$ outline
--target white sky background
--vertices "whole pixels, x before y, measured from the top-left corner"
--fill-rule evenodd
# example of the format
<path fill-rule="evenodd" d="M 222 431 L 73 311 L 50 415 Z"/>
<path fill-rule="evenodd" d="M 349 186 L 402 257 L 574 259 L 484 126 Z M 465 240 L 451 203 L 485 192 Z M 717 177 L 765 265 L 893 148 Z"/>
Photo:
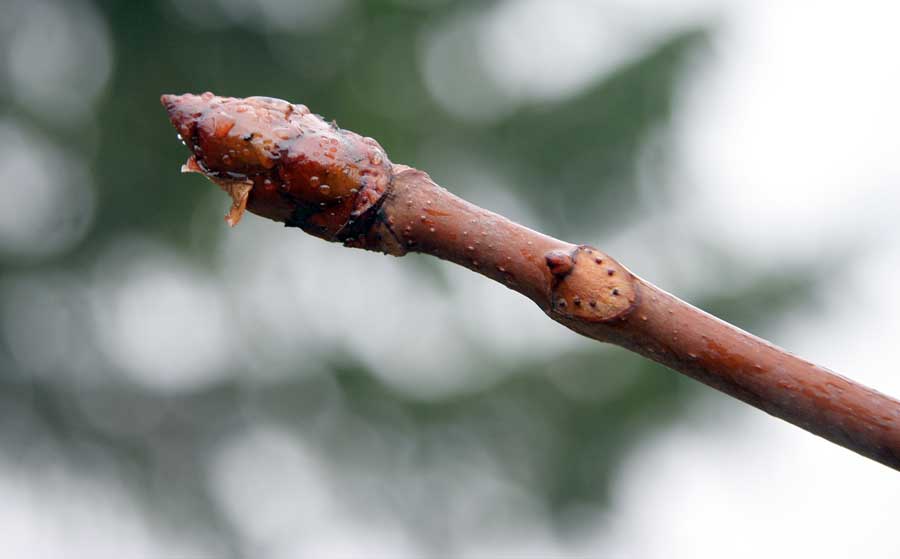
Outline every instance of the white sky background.
<path fill-rule="evenodd" d="M 614 60 L 640 50 L 656 33 L 694 21 L 718 22 L 711 59 L 690 80 L 677 109 L 674 142 L 681 150 L 675 162 L 677 208 L 666 208 L 667 219 L 707 237 L 711 231 L 727 249 L 772 270 L 794 258 L 834 260 L 840 283 L 832 286 L 824 315 L 795 316 L 778 330 L 775 341 L 806 357 L 894 395 L 900 394 L 900 374 L 889 364 L 898 362 L 900 298 L 890 287 L 900 282 L 899 165 L 897 134 L 900 127 L 900 35 L 896 31 L 900 6 L 887 0 L 850 3 L 807 1 L 693 1 L 643 0 L 639 2 L 509 3 L 509 11 L 530 11 L 510 19 L 539 27 L 574 21 L 567 8 L 575 4 L 592 4 L 593 14 L 617 13 L 619 26 L 590 28 L 599 37 L 572 39 L 574 58 L 550 41 L 568 42 L 560 28 L 537 42 L 537 55 L 511 46 L 495 65 L 511 90 L 521 93 L 535 65 L 561 73 L 559 83 L 535 85 L 525 93 L 537 97 L 565 94 L 579 74 L 547 53 L 603 71 L 605 56 L 581 56 L 586 41 L 599 46 L 617 35 L 623 39 L 606 51 Z M 900 477 L 890 470 L 722 396 L 711 394 L 708 403 L 634 452 L 620 471 L 606 529 L 597 531 L 601 518 L 585 520 L 584 541 L 571 543 L 570 551 L 605 557 L 708 557 L 813 556 L 818 557 L 897 556 L 900 546 L 892 530 L 900 512 Z M 636 271 L 664 284 L 679 282 L 648 262 L 647 271 L 628 260 Z M 869 252 L 854 256 L 840 252 L 861 239 Z M 624 238 L 615 244 L 629 247 L 612 254 L 630 255 L 636 244 Z M 506 29 L 508 37 L 534 37 L 520 29 Z M 569 30 L 581 34 L 586 24 L 580 20 Z"/>
<path fill-rule="evenodd" d="M 794 257 L 834 260 L 837 276 L 846 279 L 831 289 L 825 315 L 795 316 L 773 337 L 780 345 L 891 394 L 900 395 L 900 374 L 892 365 L 898 358 L 900 299 L 891 287 L 900 281 L 900 229 L 897 225 L 900 166 L 897 132 L 900 127 L 900 36 L 896 32 L 900 6 L 893 2 L 748 1 L 720 4 L 723 24 L 715 42 L 712 64 L 704 67 L 685 93 L 675 132 L 680 156 L 683 221 L 713 232 L 734 251 L 773 269 Z M 676 425 L 633 454 L 620 473 L 610 529 L 593 540 L 604 556 L 677 557 L 844 556 L 898 556 L 900 547 L 892 528 L 900 513 L 900 477 L 892 471 L 759 413 L 714 397 L 717 413 L 700 409 L 685 425 Z M 859 239 L 871 243 L 859 262 L 842 251 Z"/>
<path fill-rule="evenodd" d="M 900 374 L 889 365 L 899 360 L 900 296 L 890 287 L 900 282 L 899 158 L 900 100 L 900 5 L 888 0 L 853 2 L 726 0 L 522 1 L 509 1 L 484 18 L 462 18 L 422 45 L 422 75 L 448 113 L 487 119 L 491 114 L 465 113 L 471 97 L 445 96 L 438 65 L 453 59 L 453 37 L 475 37 L 492 83 L 484 92 L 499 105 L 568 95 L 683 25 L 711 21 L 718 24 L 711 55 L 686 84 L 677 110 L 673 141 L 679 148 L 672 173 L 679 206 L 665 209 L 667 220 L 716 237 L 729 251 L 774 269 L 795 257 L 833 260 L 843 281 L 832 286 L 824 313 L 791 317 L 774 335 L 776 343 L 893 395 L 900 395 Z M 427 397 L 469 390 L 486 380 L 464 376 L 471 340 L 528 358 L 531 352 L 559 351 L 585 341 L 557 327 L 512 293 L 461 270 L 446 269 L 455 290 L 448 298 L 399 268 L 400 261 L 341 249 L 247 220 L 223 237 L 221 275 L 200 271 L 148 240 L 126 238 L 102 255 L 91 278 L 21 278 L 3 287 L 2 332 L 19 364 L 36 375 L 58 368 L 62 355 L 38 350 L 21 325 L 78 348 L 80 338 L 59 324 L 90 324 L 106 348 L 105 355 L 79 355 L 74 373 L 88 378 L 97 358 L 120 364 L 124 375 L 160 392 L 183 392 L 233 373 L 226 365 L 284 375 L 301 355 L 309 360 L 350 343 L 349 317 L 361 311 L 397 318 L 351 349 L 392 386 Z M 496 476 L 466 473 L 456 502 L 461 522 L 500 503 L 520 511 L 526 531 L 498 540 L 462 531 L 459 553 L 473 556 L 574 554 L 610 557 L 845 556 L 897 556 L 900 552 L 892 521 L 900 516 L 900 478 L 896 473 L 712 392 L 705 406 L 634 451 L 618 474 L 612 510 L 600 518 L 586 514 L 583 533 L 568 543 L 554 540 L 525 491 Z M 367 514 L 340 502 L 340 481 L 306 447 L 265 426 L 256 432 L 235 434 L 209 466 L 217 497 L 239 525 L 247 502 L 266 494 L 267 507 L 242 526 L 248 539 L 269 542 L 271 555 L 416 554 L 400 523 L 371 526 Z M 65 557 L 73 528 L 83 547 L 105 555 L 108 532 L 120 533 L 126 555 L 158 555 L 183 550 L 187 544 L 168 544 L 123 491 L 58 470 L 27 475 L 6 462 L 0 464 L 0 515 L 13 529 L 12 545 L 22 556 Z M 73 120 L 90 120 L 93 100 L 109 74 L 113 51 L 99 15 L 88 9 L 74 17 L 64 3 L 40 0 L 35 19 L 23 19 L 22 34 L 48 14 L 58 31 L 46 46 L 7 51 L 5 82 L 26 109 L 49 92 L 65 92 Z M 91 177 L 72 185 L 42 176 L 39 169 L 64 169 L 73 163 L 59 150 L 39 150 L 58 160 L 16 172 L 42 189 L 73 188 L 84 198 L 84 218 L 67 238 L 51 245 L 36 245 L 33 224 L 56 219 L 54 206 L 13 197 L 0 213 L 0 250 L 40 257 L 59 252 L 80 239 L 93 217 Z M 364 258 L 368 291 L 358 291 L 356 300 L 317 282 L 302 259 L 284 259 L 302 250 L 309 260 L 323 259 L 351 276 Z M 652 264 L 653 252 L 629 257 L 638 247 L 626 234 L 608 247 L 638 273 L 686 296 L 691 288 Z M 18 122 L 0 122 L 0 161 L 22 160 L 22 153 L 37 152 L 45 139 Z M 32 51 L 51 60 L 99 59 L 90 76 L 28 71 Z M 327 304 L 334 322 L 311 324 L 301 337 L 280 327 L 292 313 L 313 312 Z M 520 216 L 527 211 L 503 194 L 503 179 L 484 168 L 481 183 L 496 186 L 493 208 Z M 410 330 L 418 333 L 412 354 L 385 363 L 384 344 Z M 249 346 L 241 332 L 201 326 L 235 321 L 264 333 L 266 348 Z M 289 526 L 318 515 L 320 539 L 304 539 Z M 261 456 L 280 466 L 278 479 L 261 478 L 255 466 Z M 843 249 L 861 238 L 869 251 L 848 265 Z M 282 289 L 279 307 L 262 305 L 251 294 Z M 48 479 L 69 496 L 64 504 L 40 494 Z M 76 511 L 102 503 L 96 521 L 78 524 Z M 258 0 L 262 15 L 281 12 L 279 0 Z M 236 2 L 221 0 L 231 18 L 244 17 Z M 28 301 L 59 301 L 48 313 Z M 498 328 L 512 313 L 520 331 Z M 365 550 L 349 546 L 351 541 L 369 541 Z"/>

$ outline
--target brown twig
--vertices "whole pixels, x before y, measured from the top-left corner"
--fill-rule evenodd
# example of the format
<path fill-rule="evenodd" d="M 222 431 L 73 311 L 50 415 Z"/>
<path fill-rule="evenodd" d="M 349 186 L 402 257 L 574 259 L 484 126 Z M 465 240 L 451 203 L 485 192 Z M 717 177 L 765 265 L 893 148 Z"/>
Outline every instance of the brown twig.
<path fill-rule="evenodd" d="M 162 96 L 171 119 L 193 153 L 185 170 L 202 172 L 232 196 L 234 204 L 227 221 L 235 225 L 244 209 L 298 227 L 328 240 L 399 256 L 415 250 L 449 260 L 502 283 L 531 299 L 551 318 L 588 337 L 627 348 L 840 445 L 896 469 L 900 469 L 900 402 L 806 361 L 683 302 L 631 273 L 614 259 L 592 247 L 574 245 L 543 235 L 460 199 L 434 183 L 425 172 L 391 163 L 377 142 L 327 123 L 301 106 L 267 98 L 225 98 L 207 95 Z"/>

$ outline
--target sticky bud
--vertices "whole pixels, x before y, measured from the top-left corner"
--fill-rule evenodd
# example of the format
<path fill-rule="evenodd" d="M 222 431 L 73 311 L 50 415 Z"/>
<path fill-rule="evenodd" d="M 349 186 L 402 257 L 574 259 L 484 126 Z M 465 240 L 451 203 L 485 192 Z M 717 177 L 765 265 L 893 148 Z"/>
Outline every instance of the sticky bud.
<path fill-rule="evenodd" d="M 328 240 L 340 241 L 357 232 L 389 189 L 392 179 L 392 165 L 380 145 L 374 140 L 331 125 L 302 105 L 267 97 L 231 98 L 205 93 L 201 95 L 163 95 L 161 99 L 170 119 L 192 154 L 182 170 L 201 173 L 221 187 L 232 199 L 232 207 L 226 220 L 232 226 L 239 221 L 245 209 L 262 216 L 301 228 L 310 233 Z"/>

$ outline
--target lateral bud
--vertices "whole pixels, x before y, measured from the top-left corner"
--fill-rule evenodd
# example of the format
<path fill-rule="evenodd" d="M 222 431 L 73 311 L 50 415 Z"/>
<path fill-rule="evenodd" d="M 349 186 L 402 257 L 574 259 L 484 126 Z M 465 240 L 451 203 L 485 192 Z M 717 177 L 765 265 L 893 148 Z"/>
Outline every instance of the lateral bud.
<path fill-rule="evenodd" d="M 547 253 L 545 259 L 552 277 L 549 296 L 550 306 L 547 312 L 556 318 L 592 322 L 603 322 L 626 316 L 637 301 L 638 296 L 637 285 L 632 274 L 612 258 L 596 249 L 588 246 L 579 246 L 569 253 L 564 251 L 555 250 Z"/>
<path fill-rule="evenodd" d="M 563 278 L 569 273 L 570 273 L 574 265 L 574 261 L 570 253 L 560 250 L 549 251 L 545 256 L 545 259 L 548 267 L 552 275 L 556 278 Z"/>

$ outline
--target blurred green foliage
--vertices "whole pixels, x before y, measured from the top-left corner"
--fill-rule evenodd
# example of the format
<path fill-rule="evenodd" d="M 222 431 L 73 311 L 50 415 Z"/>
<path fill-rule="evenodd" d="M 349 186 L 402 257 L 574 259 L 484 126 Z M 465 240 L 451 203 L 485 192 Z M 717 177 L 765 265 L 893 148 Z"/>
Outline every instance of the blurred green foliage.
<path fill-rule="evenodd" d="M 197 234 L 196 219 L 207 220 L 211 232 L 222 226 L 220 211 L 195 212 L 206 205 L 209 191 L 175 172 L 186 155 L 157 101 L 161 93 L 213 91 L 226 96 L 267 95 L 304 103 L 345 127 L 379 139 L 394 161 L 420 165 L 428 160 L 421 148 L 459 150 L 459 145 L 515 174 L 511 186 L 556 235 L 593 230 L 598 238 L 640 210 L 634 176 L 639 149 L 652 133 L 667 126 L 685 63 L 703 52 L 707 30 L 689 30 L 671 37 L 570 98 L 521 106 L 502 119 L 463 123 L 440 108 L 423 83 L 417 53 L 424 33 L 464 10 L 485 10 L 486 2 L 447 1 L 427 3 L 380 1 L 359 3 L 322 27 L 294 32 L 231 24 L 198 29 L 164 0 L 137 2 L 104 0 L 97 3 L 111 30 L 115 60 L 95 131 L 47 131 L 90 160 L 99 194 L 97 218 L 88 238 L 69 253 L 34 265 L 8 260 L 3 272 L 87 266 L 109 239 L 136 232 L 158 238 L 196 262 L 206 262 L 216 235 Z M 602 506 L 609 494 L 611 477 L 627 449 L 679 414 L 706 389 L 631 354 L 598 345 L 525 363 L 506 356 L 485 356 L 484 369 L 509 368 L 502 381 L 469 394 L 424 401 L 390 390 L 348 355 L 336 354 L 323 374 L 258 383 L 250 374 L 185 395 L 161 395 L 130 383 L 114 381 L 80 396 L 98 408 L 167 409 L 154 432 L 136 437 L 99 429 L 71 404 L 74 386 L 65 376 L 26 377 L 4 347 L 0 403 L 7 411 L 0 428 L 5 448 L 19 448 L 29 440 L 51 438 L 63 446 L 70 467 L 91 469 L 97 447 L 109 458 L 106 466 L 125 472 L 150 513 L 218 539 L 237 555 L 247 548 L 210 494 L 205 461 L 219 439 L 250 421 L 239 410 L 251 406 L 257 415 L 316 440 L 317 449 L 350 481 L 363 474 L 380 476 L 390 488 L 395 477 L 393 440 L 415 441 L 419 460 L 427 460 L 430 445 L 448 444 L 447 432 L 465 432 L 489 451 L 505 473 L 534 492 L 554 518 L 563 519 L 572 506 Z M 761 328 L 768 318 L 757 310 L 791 303 L 812 286 L 803 269 L 777 279 L 746 270 L 755 280 L 736 293 L 728 287 L 694 302 L 746 327 Z M 426 546 L 440 546 L 447 535 L 442 532 L 441 504 L 409 497 L 398 509 Z M 345 403 L 341 413 L 313 433 L 323 394 L 337 391 Z M 739 260 L 716 254 L 722 267 L 741 270 Z M 380 437 L 378 452 L 365 438 Z M 210 21 L 221 21 L 209 1 Z M 15 106 L 7 103 L 5 111 L 17 115 Z"/>

